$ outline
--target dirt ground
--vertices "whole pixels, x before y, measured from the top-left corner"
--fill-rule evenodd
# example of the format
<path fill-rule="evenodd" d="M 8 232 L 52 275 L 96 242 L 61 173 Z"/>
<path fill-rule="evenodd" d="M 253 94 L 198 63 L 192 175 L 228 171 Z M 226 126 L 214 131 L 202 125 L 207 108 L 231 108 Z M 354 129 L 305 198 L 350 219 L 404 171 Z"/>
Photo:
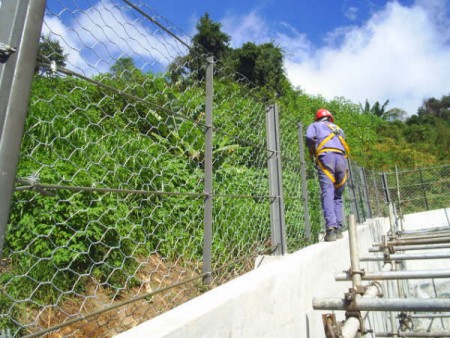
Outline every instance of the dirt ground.
<path fill-rule="evenodd" d="M 80 338 L 89 337 L 109 337 L 129 329 L 141 323 L 175 307 L 199 295 L 214 285 L 205 288 L 200 278 L 185 284 L 180 283 L 199 275 L 198 269 L 190 269 L 171 263 L 169 264 L 157 256 L 153 256 L 142 265 L 136 276 L 141 284 L 126 291 L 122 291 L 118 294 L 114 294 L 112 290 L 92 282 L 86 285 L 86 293 L 77 297 L 73 297 L 57 305 L 57 309 L 53 306 L 49 306 L 34 313 L 36 326 L 30 327 L 27 334 L 37 334 L 41 337 L 51 338 L 68 337 Z M 165 290 L 144 298 L 142 297 L 154 291 L 154 290 Z M 105 309 L 117 305 L 122 305 L 107 311 Z M 129 301 L 137 298 L 142 298 L 135 301 Z M 171 288 L 167 288 L 173 285 L 178 285 Z M 53 330 L 44 332 L 49 329 Z"/>

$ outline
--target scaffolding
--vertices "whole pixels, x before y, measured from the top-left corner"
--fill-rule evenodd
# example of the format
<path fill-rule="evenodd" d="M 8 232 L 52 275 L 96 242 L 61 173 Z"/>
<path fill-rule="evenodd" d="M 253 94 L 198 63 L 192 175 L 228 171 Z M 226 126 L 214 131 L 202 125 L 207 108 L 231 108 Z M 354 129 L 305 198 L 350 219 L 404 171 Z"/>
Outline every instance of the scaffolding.
<path fill-rule="evenodd" d="M 390 203 L 388 196 L 390 229 L 380 242 L 375 242 L 369 250 L 372 256 L 360 257 L 358 249 L 357 227 L 354 215 L 349 216 L 349 227 L 350 269 L 346 272 L 335 274 L 335 281 L 352 281 L 352 286 L 343 298 L 313 299 L 313 306 L 314 310 L 345 311 L 345 321 L 337 322 L 334 314 L 322 314 L 326 338 L 351 338 L 364 336 L 370 333 L 372 337 L 450 337 L 450 328 L 443 320 L 450 317 L 450 297 L 439 296 L 436 290 L 435 279 L 441 279 L 450 278 L 450 269 L 408 270 L 405 262 L 410 261 L 442 259 L 446 260 L 450 259 L 450 221 L 448 226 L 410 231 L 405 231 L 396 213 L 394 204 Z M 434 288 L 434 297 L 411 297 L 409 290 L 409 281 L 416 279 L 420 283 L 431 280 Z M 388 332 L 377 332 L 366 326 L 369 312 L 383 312 L 389 328 Z M 378 262 L 381 266 L 379 271 L 366 271 L 360 266 L 361 262 Z M 431 323 L 426 330 L 417 328 L 415 324 L 418 319 L 429 319 Z M 440 325 L 432 325 L 434 320 L 440 320 Z"/>

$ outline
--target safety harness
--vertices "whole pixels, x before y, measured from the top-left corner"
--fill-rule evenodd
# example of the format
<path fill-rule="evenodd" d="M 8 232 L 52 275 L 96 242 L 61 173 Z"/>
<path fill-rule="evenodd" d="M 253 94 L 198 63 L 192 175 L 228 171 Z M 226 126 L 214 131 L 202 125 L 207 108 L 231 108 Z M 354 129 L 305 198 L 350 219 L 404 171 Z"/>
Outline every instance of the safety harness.
<path fill-rule="evenodd" d="M 348 145 L 342 135 L 342 131 L 337 125 L 327 123 L 327 126 L 331 129 L 331 133 L 325 138 L 320 142 L 316 149 L 315 155 L 317 164 L 320 168 L 331 181 L 334 185 L 335 189 L 342 187 L 348 179 L 348 170 L 347 170 L 343 179 L 341 182 L 337 182 L 334 176 L 329 169 L 325 167 L 319 158 L 319 155 L 325 152 L 336 152 L 344 155 L 345 159 L 349 156 L 350 150 Z M 341 149 L 335 148 L 330 148 L 332 147 L 326 148 L 325 146 L 330 140 L 335 137 L 339 137 L 338 138 L 345 150 L 344 153 Z"/>

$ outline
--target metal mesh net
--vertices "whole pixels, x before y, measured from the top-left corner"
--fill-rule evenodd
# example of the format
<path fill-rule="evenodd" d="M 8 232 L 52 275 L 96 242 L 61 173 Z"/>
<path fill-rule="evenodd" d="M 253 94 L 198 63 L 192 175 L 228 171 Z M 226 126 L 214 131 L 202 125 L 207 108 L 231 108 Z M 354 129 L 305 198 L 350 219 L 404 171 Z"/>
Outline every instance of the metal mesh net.
<path fill-rule="evenodd" d="M 42 37 L 47 46 L 46 55 L 40 55 L 24 135 L 4 254 L 2 309 L 1 322 L 16 335 L 41 335 L 49 331 L 65 336 L 111 336 L 171 308 L 253 268 L 254 256 L 271 248 L 268 209 L 264 106 L 251 92 L 242 93 L 243 84 L 236 74 L 229 74 L 218 62 L 216 69 L 221 76 L 214 85 L 213 189 L 214 193 L 212 262 L 213 278 L 210 284 L 203 284 L 204 171 L 205 161 L 205 80 L 206 54 L 198 56 L 203 62 L 198 69 L 182 58 L 189 52 L 188 37 L 146 4 L 126 1 L 87 1 L 81 6 L 77 1 L 60 1 L 47 8 Z M 239 86 L 221 85 L 226 81 L 240 82 Z"/>

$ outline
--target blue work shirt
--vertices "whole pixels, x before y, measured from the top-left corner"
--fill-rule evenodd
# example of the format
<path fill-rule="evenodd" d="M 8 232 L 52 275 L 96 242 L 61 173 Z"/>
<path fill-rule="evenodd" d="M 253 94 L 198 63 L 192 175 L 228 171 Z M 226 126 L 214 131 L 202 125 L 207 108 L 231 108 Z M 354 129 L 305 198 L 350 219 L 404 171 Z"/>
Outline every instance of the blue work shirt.
<path fill-rule="evenodd" d="M 308 147 L 314 146 L 314 150 L 317 149 L 318 145 L 328 136 L 335 130 L 339 135 L 345 138 L 345 134 L 340 127 L 328 121 L 317 121 L 308 126 L 306 133 L 306 143 Z M 341 150 L 344 154 L 345 150 L 344 146 L 336 135 L 336 136 L 329 140 L 324 146 L 324 148 L 332 148 Z"/>

